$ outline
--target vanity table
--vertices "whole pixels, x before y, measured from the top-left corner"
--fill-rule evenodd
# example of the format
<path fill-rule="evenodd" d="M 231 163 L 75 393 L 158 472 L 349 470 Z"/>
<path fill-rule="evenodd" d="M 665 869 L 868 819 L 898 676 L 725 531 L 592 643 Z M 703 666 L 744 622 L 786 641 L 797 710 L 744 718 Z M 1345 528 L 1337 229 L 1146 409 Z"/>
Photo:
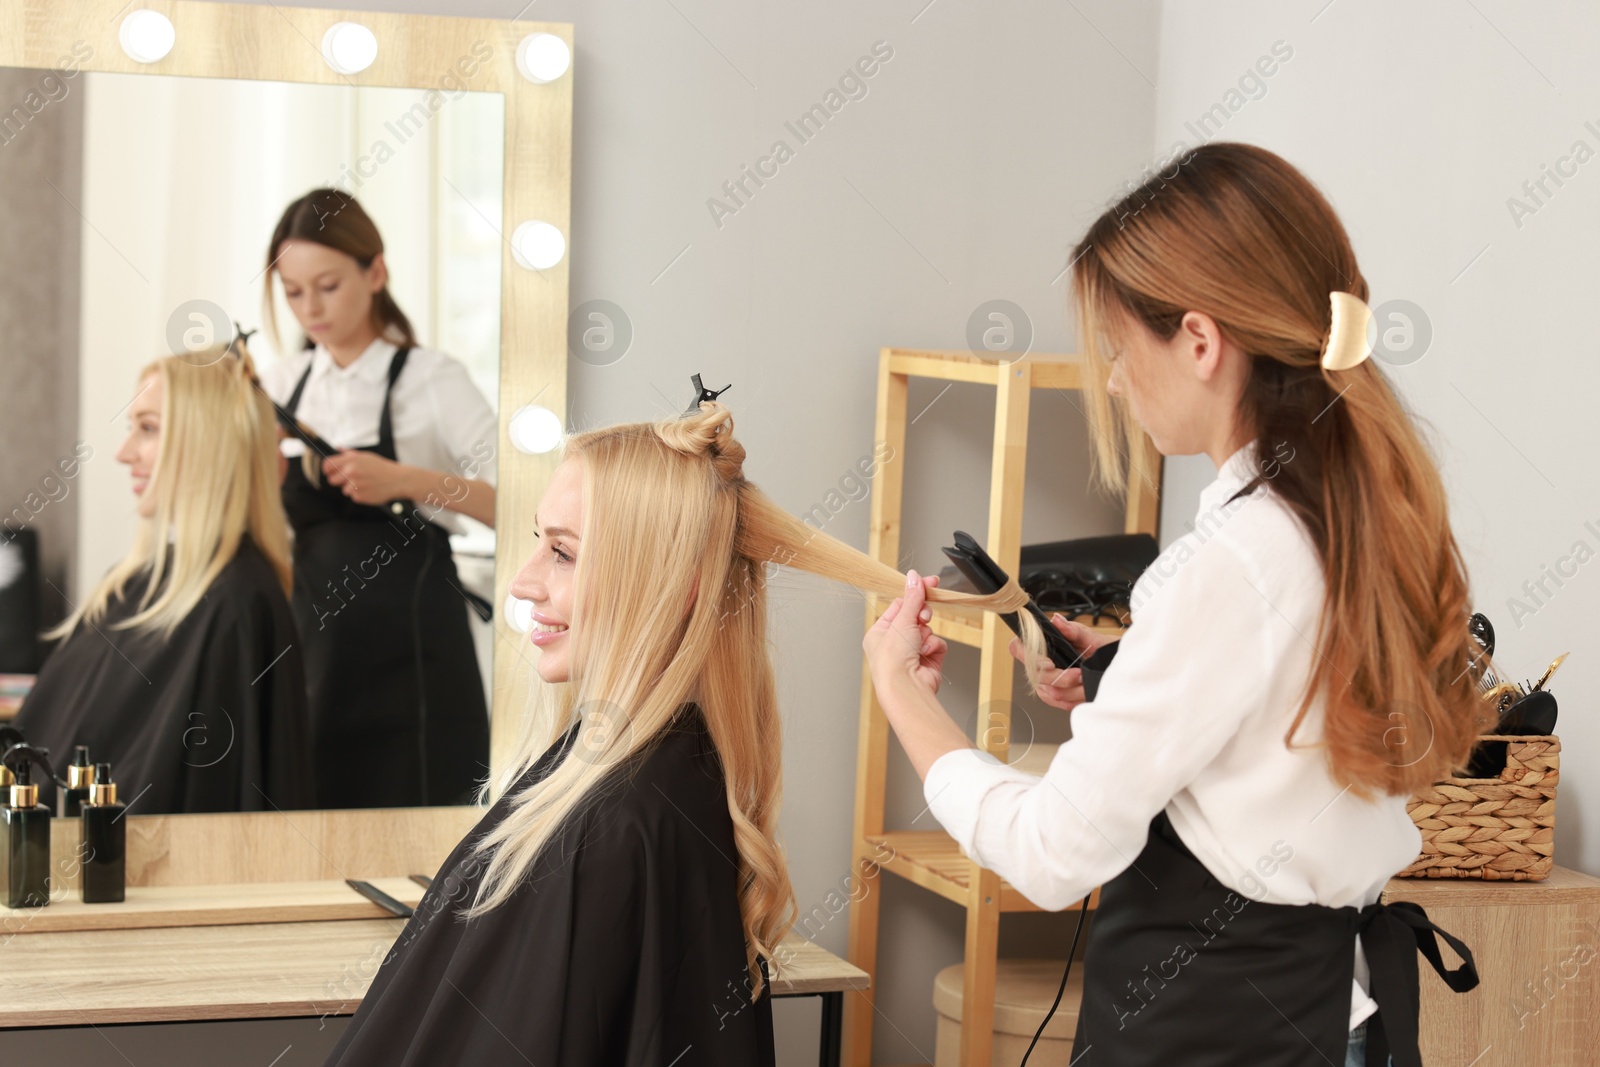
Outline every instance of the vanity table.
<path fill-rule="evenodd" d="M 325 1020 L 353 1014 L 381 963 L 407 924 L 346 886 L 344 877 L 364 879 L 409 906 L 419 905 L 424 889 L 408 875 L 432 875 L 480 814 L 473 808 L 412 809 L 401 833 L 385 832 L 396 812 L 388 809 L 272 813 L 266 818 L 239 815 L 129 816 L 129 894 L 124 904 L 80 905 L 75 898 L 76 821 L 56 820 L 51 848 L 57 902 L 41 909 L 0 909 L 0 965 L 7 975 L 6 995 L 0 998 L 0 1049 L 8 1029 L 292 1018 Z M 784 945 L 791 953 L 788 975 L 773 982 L 773 997 L 821 997 L 820 1065 L 838 1064 L 843 1000 L 847 991 L 868 988 L 869 975 L 791 932 Z M 251 839 L 240 838 L 247 819 Z"/>
<path fill-rule="evenodd" d="M 301 1017 L 325 1019 L 352 1014 L 393 941 L 402 933 L 406 921 L 395 917 L 350 920 L 33 934 L 10 946 L 5 959 L 24 974 L 0 1009 L 0 1047 L 5 1028 L 76 1026 Z M 869 975 L 792 932 L 783 943 L 791 955 L 790 976 L 772 981 L 774 998 L 816 996 L 822 998 L 819 1065 L 839 1065 L 843 997 L 847 991 L 867 988 Z"/>
<path fill-rule="evenodd" d="M 7 1028 L 106 1026 L 118 1024 L 305 1017 L 323 1019 L 352 1015 L 389 947 L 405 928 L 405 920 L 394 918 L 41 934 L 33 934 L 9 946 L 5 959 L 28 977 L 16 983 L 0 1010 L 0 1048 Z M 869 975 L 792 932 L 783 943 L 792 954 L 790 976 L 772 981 L 774 998 L 816 996 L 822 998 L 819 1065 L 839 1065 L 843 996 L 851 990 L 868 988 Z"/>
<path fill-rule="evenodd" d="M 157 909 L 118 929 L 118 905 L 103 905 L 95 928 L 46 932 L 28 929 L 30 920 L 48 920 L 55 905 L 26 912 L 0 909 L 0 959 L 8 977 L 0 1008 L 0 1049 L 11 1029 L 259 1019 L 334 1019 L 352 1014 L 404 923 L 342 885 L 342 876 L 361 877 L 414 906 L 423 892 L 407 875 L 432 872 L 472 824 L 473 808 L 443 808 L 409 819 L 406 833 L 386 838 L 381 831 L 393 811 L 283 812 L 253 824 L 255 839 L 239 849 L 237 815 L 130 818 L 130 880 L 129 905 L 155 899 L 165 889 L 199 905 L 192 878 L 213 877 L 212 914 L 170 926 Z M 1543 882 L 1391 879 L 1384 900 L 1411 900 L 1425 907 L 1433 920 L 1465 941 L 1474 951 L 1482 985 L 1468 994 L 1453 994 L 1423 965 L 1421 1039 L 1425 1062 L 1477 1067 L 1587 1067 L 1600 1043 L 1600 878 L 1559 867 Z M 792 974 L 773 985 L 775 997 L 819 996 L 823 999 L 820 1064 L 839 1064 L 840 1012 L 847 992 L 868 989 L 868 974 L 791 933 Z M 69 832 L 52 844 L 56 862 L 68 861 L 77 842 Z M 62 887 L 64 905 L 74 900 L 70 875 Z"/>

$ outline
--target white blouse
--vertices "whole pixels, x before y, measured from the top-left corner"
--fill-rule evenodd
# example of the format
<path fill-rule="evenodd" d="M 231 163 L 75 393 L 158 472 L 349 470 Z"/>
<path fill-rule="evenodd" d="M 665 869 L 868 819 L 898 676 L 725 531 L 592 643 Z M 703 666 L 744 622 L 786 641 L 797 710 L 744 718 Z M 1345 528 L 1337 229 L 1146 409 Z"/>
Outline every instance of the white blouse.
<path fill-rule="evenodd" d="M 1218 881 L 1253 901 L 1361 907 L 1376 901 L 1388 878 L 1419 855 L 1421 838 L 1400 797 L 1358 798 L 1332 776 L 1322 748 L 1323 701 L 1317 698 L 1289 748 L 1284 742 L 1310 673 L 1326 582 L 1309 536 L 1267 482 L 1228 506 L 1226 500 L 1257 473 L 1253 443 L 1235 452 L 1202 494 L 1193 530 L 1169 546 L 1136 582 L 1132 595 L 1134 619 L 1093 700 L 1071 711 L 1072 739 L 1062 745 L 1042 778 L 998 763 L 993 756 L 971 748 L 948 752 L 931 765 L 923 787 L 928 808 L 971 858 L 1002 876 L 1044 909 L 1062 909 L 1130 866 L 1146 843 L 1149 822 L 1163 808 L 1186 846 Z M 1358 942 L 1350 1027 L 1377 1010 L 1366 991 L 1367 969 Z"/>
<path fill-rule="evenodd" d="M 495 413 L 460 362 L 434 349 L 414 347 L 393 390 L 391 414 L 396 458 L 402 464 L 495 484 L 498 423 Z M 275 403 L 285 406 L 308 365 L 312 366 L 295 417 L 338 448 L 352 448 L 376 445 L 390 363 L 398 346 L 378 337 L 347 367 L 340 368 L 321 344 L 278 362 L 261 374 L 263 385 Z M 453 532 L 465 531 L 456 512 L 444 510 L 433 519 Z M 292 439 L 284 441 L 284 453 L 298 455 L 303 445 Z"/>

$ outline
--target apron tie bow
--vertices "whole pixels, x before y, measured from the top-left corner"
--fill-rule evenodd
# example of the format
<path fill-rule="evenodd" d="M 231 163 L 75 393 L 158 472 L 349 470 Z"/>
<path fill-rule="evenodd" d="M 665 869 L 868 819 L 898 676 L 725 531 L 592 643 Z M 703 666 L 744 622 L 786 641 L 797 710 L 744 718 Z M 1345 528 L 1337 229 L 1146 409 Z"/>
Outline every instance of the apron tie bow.
<path fill-rule="evenodd" d="M 1479 977 L 1471 951 L 1463 942 L 1431 922 L 1422 906 L 1407 900 L 1385 904 L 1375 903 L 1360 910 L 1357 929 L 1370 972 L 1370 991 L 1379 1008 L 1376 1027 L 1368 1027 L 1367 1065 L 1384 1065 L 1392 1055 L 1395 1067 L 1423 1067 L 1418 1046 L 1418 1016 L 1420 1004 L 1420 983 L 1416 955 L 1419 951 L 1453 992 L 1466 992 L 1479 985 Z M 1452 970 L 1445 966 L 1437 940 L 1441 937 L 1464 962 Z"/>

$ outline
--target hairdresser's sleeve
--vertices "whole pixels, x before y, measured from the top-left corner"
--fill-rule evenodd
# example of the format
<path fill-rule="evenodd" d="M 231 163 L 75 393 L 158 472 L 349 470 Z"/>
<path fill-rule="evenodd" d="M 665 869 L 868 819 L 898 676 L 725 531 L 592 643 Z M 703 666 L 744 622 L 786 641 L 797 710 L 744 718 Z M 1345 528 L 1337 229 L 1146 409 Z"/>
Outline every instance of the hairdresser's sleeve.
<path fill-rule="evenodd" d="M 434 406 L 439 446 L 449 459 L 448 471 L 465 478 L 496 484 L 496 447 L 498 439 L 498 421 L 494 411 L 462 363 L 450 358 L 439 360 L 429 382 L 429 395 Z"/>
<path fill-rule="evenodd" d="M 1150 821 L 1210 763 L 1266 698 L 1272 661 L 1264 657 L 1274 607 L 1252 587 L 1261 587 L 1257 571 L 1235 545 L 1218 536 L 1174 564 L 1170 555 L 1146 572 L 1134 602 L 1142 604 L 1093 700 L 1071 711 L 1072 739 L 1061 746 L 1043 778 L 1004 766 L 974 747 L 945 753 L 928 770 L 923 791 L 931 811 L 968 855 L 1001 875 L 1038 906 L 1051 910 L 1066 907 L 1129 866 L 1144 846 Z"/>

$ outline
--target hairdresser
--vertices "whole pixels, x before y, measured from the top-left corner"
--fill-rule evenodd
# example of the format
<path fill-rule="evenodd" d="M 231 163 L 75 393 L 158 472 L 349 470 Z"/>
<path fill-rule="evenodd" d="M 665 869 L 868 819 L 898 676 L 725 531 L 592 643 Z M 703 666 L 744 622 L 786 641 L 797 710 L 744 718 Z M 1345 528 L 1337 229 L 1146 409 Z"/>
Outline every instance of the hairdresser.
<path fill-rule="evenodd" d="M 274 402 L 336 449 L 325 456 L 306 446 L 284 476 L 283 501 L 295 534 L 293 607 L 304 646 L 314 737 L 318 806 L 332 808 L 467 804 L 488 763 L 487 703 L 448 535 L 461 529 L 459 514 L 493 526 L 495 415 L 458 360 L 417 344 L 410 323 L 388 290 L 383 241 L 375 224 L 352 197 L 333 189 L 317 189 L 288 205 L 270 238 L 265 277 L 269 327 L 275 278 L 305 337 L 302 350 L 262 376 Z"/>
<path fill-rule="evenodd" d="M 1141 606 L 1090 700 L 1077 670 L 1057 671 L 1014 642 L 1039 697 L 1071 712 L 1072 733 L 1042 778 L 1002 765 L 976 748 L 935 699 L 946 645 L 927 628 L 928 580 L 911 571 L 906 587 L 863 641 L 879 702 L 920 777 L 932 813 L 967 854 L 1045 909 L 1062 909 L 1102 887 L 1082 963 L 1083 996 L 1072 1054 L 1076 1067 L 1377 1064 L 1418 1067 L 1418 949 L 1457 991 L 1477 984 L 1469 953 L 1410 904 L 1378 905 L 1386 881 L 1418 855 L 1421 839 L 1405 808 L 1411 793 L 1463 766 L 1475 735 L 1475 684 L 1469 675 L 1468 586 L 1437 467 L 1381 368 L 1367 356 L 1368 289 L 1343 226 L 1322 194 L 1283 158 L 1253 146 L 1217 142 L 1196 149 L 1099 217 L 1072 253 L 1075 307 L 1092 388 L 1086 389 L 1099 475 L 1108 486 L 1121 482 L 1120 450 L 1143 428 L 1163 455 L 1207 454 L 1219 473 L 1201 493 L 1195 530 L 1170 545 L 1163 565 L 1145 571 L 1132 600 Z M 1078 625 L 1056 623 L 1081 651 L 1103 640 Z M 1464 958 L 1453 972 L 1439 962 L 1437 934 Z"/>

